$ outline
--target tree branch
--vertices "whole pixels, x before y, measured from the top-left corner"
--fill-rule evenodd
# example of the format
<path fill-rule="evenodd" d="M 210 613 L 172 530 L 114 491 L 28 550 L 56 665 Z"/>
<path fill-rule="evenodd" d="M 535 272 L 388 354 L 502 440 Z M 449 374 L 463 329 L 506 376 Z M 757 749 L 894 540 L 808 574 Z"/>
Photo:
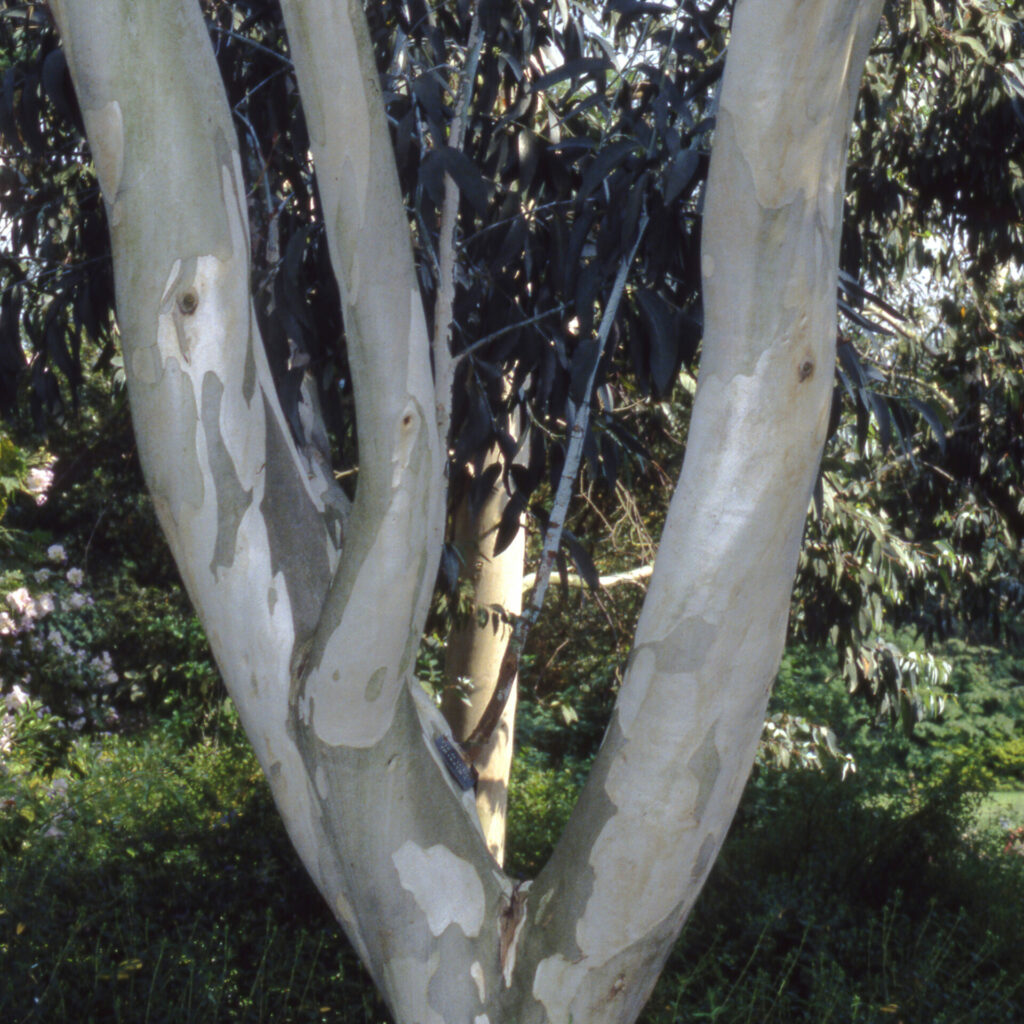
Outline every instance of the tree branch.
<path fill-rule="evenodd" d="M 455 288 L 456 250 L 455 242 L 457 227 L 460 190 L 453 177 L 445 172 L 445 190 L 440 222 L 438 264 L 438 288 L 434 310 L 433 353 L 435 388 L 435 405 L 439 435 L 446 446 L 450 426 L 451 402 L 454 368 L 450 345 Z M 466 66 L 462 74 L 461 87 L 450 129 L 449 148 L 461 152 L 483 38 L 479 18 L 478 5 L 474 4 L 469 36 Z"/>

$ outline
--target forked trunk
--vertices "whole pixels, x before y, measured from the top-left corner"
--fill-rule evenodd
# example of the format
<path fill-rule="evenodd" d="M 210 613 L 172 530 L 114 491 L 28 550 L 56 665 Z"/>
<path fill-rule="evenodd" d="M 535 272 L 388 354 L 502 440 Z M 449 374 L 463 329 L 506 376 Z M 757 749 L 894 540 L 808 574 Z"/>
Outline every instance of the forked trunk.
<path fill-rule="evenodd" d="M 703 216 L 705 338 L 686 457 L 615 712 L 585 791 L 549 864 L 530 888 L 512 885 L 487 851 L 472 795 L 444 763 L 451 732 L 411 674 L 441 547 L 445 473 L 435 390 L 404 212 L 363 12 L 355 0 L 285 0 L 283 7 L 316 164 L 331 254 L 341 291 L 356 396 L 361 464 L 357 498 L 352 508 L 291 440 L 251 315 L 245 194 L 232 119 L 195 0 L 54 0 L 111 224 L 119 315 L 134 422 L 149 487 L 181 572 L 296 848 L 402 1024 L 623 1024 L 636 1018 L 719 849 L 749 771 L 782 644 L 800 537 L 825 434 L 834 359 L 836 270 L 847 138 L 860 75 L 882 0 L 743 0 L 737 5 Z"/>

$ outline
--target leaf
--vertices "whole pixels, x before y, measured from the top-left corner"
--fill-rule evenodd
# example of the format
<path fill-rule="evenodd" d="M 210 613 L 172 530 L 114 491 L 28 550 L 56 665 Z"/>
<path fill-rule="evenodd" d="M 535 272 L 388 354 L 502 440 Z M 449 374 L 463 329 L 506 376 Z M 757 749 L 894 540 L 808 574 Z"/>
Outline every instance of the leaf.
<path fill-rule="evenodd" d="M 866 288 L 852 275 L 840 269 L 839 273 L 840 287 L 851 296 L 866 300 L 877 306 L 894 318 L 902 322 L 906 322 L 907 318 L 898 310 L 880 297 Z"/>
<path fill-rule="evenodd" d="M 516 537 L 521 527 L 521 519 L 527 505 L 525 495 L 517 492 L 510 499 L 503 511 L 498 526 L 495 540 L 494 555 L 499 555 L 509 547 Z"/>
<path fill-rule="evenodd" d="M 569 574 L 567 561 L 565 555 L 565 551 L 560 547 L 555 553 L 555 559 L 559 574 L 559 581 L 561 594 L 563 601 L 568 602 L 569 598 L 569 585 L 568 580 Z"/>
<path fill-rule="evenodd" d="M 580 58 L 572 60 L 537 79 L 533 84 L 532 91 L 541 92 L 560 82 L 575 78 L 588 77 L 600 72 L 609 70 L 612 66 L 611 62 L 605 57 L 595 57 L 593 58 Z"/>
<path fill-rule="evenodd" d="M 918 412 L 930 427 L 943 454 L 946 454 L 946 427 L 939 413 L 934 406 L 914 397 L 907 398 L 908 404 Z"/>
<path fill-rule="evenodd" d="M 572 357 L 570 372 L 569 396 L 578 407 L 589 402 L 589 392 L 593 374 L 600 356 L 600 344 L 596 338 L 587 338 L 578 343 Z"/>
<path fill-rule="evenodd" d="M 447 542 L 443 545 L 440 568 L 448 591 L 455 594 L 459 575 L 462 564 L 462 560 L 455 546 Z"/>
<path fill-rule="evenodd" d="M 891 329 L 873 320 L 858 312 L 842 299 L 838 299 L 837 304 L 839 308 L 849 320 L 871 333 L 892 336 L 894 333 Z"/>
<path fill-rule="evenodd" d="M 700 154 L 694 149 L 684 149 L 677 153 L 665 177 L 664 186 L 664 200 L 666 205 L 672 204 L 695 176 L 700 161 Z"/>
<path fill-rule="evenodd" d="M 444 146 L 436 151 L 445 170 L 454 180 L 462 194 L 478 214 L 482 216 L 486 214 L 492 192 L 494 187 L 483 175 L 475 164 L 463 152 Z"/>
<path fill-rule="evenodd" d="M 63 50 L 58 48 L 50 52 L 44 60 L 42 70 L 42 81 L 44 90 L 58 114 L 67 124 L 80 128 L 81 122 L 77 115 L 73 93 L 67 71 L 67 64 Z"/>
<path fill-rule="evenodd" d="M 563 529 L 562 541 L 577 569 L 579 575 L 596 594 L 601 588 L 599 574 L 590 556 L 575 536 L 567 529 Z"/>
<path fill-rule="evenodd" d="M 443 205 L 444 193 L 444 178 L 445 168 L 444 161 L 440 154 L 440 150 L 433 149 L 427 151 L 420 162 L 418 178 L 419 184 L 435 207 L 439 208 Z"/>
<path fill-rule="evenodd" d="M 624 139 L 612 143 L 600 151 L 584 175 L 577 198 L 577 205 L 581 204 L 597 187 L 605 181 L 614 169 L 635 151 L 639 150 L 639 142 L 634 139 Z"/>
<path fill-rule="evenodd" d="M 680 359 L 674 308 L 660 296 L 648 289 L 639 289 L 636 296 L 640 314 L 648 335 L 651 380 L 657 397 L 667 396 L 671 392 Z"/>
<path fill-rule="evenodd" d="M 502 467 L 499 461 L 489 462 L 481 474 L 473 478 L 469 491 L 468 499 L 470 516 L 474 518 L 478 515 L 481 508 L 490 495 L 498 478 L 501 474 Z"/>
<path fill-rule="evenodd" d="M 843 343 L 838 346 L 838 354 L 841 365 L 846 371 L 858 387 L 864 387 L 867 383 L 863 367 L 853 345 L 847 343 Z"/>
<path fill-rule="evenodd" d="M 888 450 L 892 440 L 892 423 L 888 406 L 882 397 L 872 390 L 865 388 L 861 392 L 874 415 L 879 431 L 879 439 L 883 450 Z"/>

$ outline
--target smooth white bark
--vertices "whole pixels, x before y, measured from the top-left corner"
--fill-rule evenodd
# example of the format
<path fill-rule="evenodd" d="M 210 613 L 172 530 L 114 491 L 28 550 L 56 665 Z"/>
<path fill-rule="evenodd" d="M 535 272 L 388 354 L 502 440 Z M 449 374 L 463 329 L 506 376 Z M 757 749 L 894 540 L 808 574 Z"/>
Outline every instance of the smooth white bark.
<path fill-rule="evenodd" d="M 836 327 L 836 280 L 846 150 L 862 67 L 881 11 L 879 0 L 743 0 L 737 6 L 720 100 L 703 222 L 704 334 L 701 368 L 682 473 L 668 516 L 622 689 L 598 759 L 559 846 L 529 894 L 523 951 L 536 966 L 533 992 L 543 1008 L 525 1020 L 623 1021 L 638 1013 L 721 845 L 752 763 L 783 641 L 802 528 L 825 436 L 831 391 Z"/>

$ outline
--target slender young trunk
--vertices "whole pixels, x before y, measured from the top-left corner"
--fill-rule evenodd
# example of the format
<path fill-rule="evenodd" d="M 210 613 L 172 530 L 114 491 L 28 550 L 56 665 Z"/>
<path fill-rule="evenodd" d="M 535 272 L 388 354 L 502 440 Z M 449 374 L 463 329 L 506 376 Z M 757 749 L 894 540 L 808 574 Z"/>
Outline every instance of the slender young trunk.
<path fill-rule="evenodd" d="M 494 554 L 498 523 L 509 499 L 499 477 L 474 517 L 465 498 L 454 516 L 453 541 L 463 560 L 463 577 L 472 589 L 472 610 L 469 620 L 455 627 L 448 639 L 445 661 L 445 689 L 441 709 L 460 745 L 470 738 L 493 694 L 512 631 L 512 618 L 521 612 L 525 538 L 524 529 L 502 553 Z M 498 863 L 503 864 L 508 784 L 511 764 L 517 683 L 513 683 L 512 694 L 497 725 L 480 751 L 474 751 L 473 763 L 478 775 L 475 801 L 488 847 Z"/>

